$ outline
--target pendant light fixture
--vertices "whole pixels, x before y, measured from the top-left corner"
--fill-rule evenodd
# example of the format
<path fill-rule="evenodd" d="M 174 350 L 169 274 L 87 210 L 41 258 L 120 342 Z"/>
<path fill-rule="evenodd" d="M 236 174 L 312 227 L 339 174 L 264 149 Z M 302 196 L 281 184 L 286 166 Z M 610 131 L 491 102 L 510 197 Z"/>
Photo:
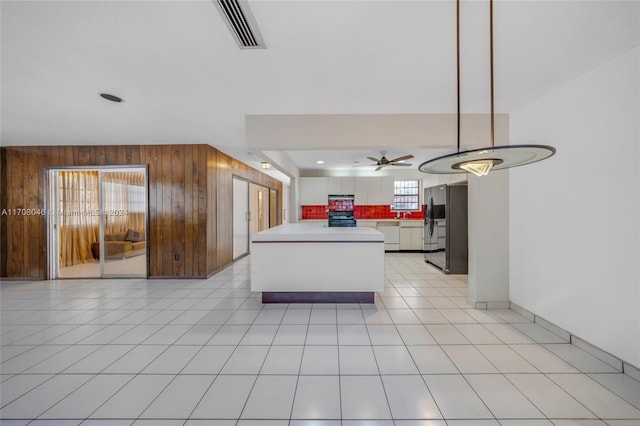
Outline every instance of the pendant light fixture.
<path fill-rule="evenodd" d="M 472 150 L 460 151 L 461 116 L 460 107 L 460 0 L 456 0 L 456 55 L 457 77 L 457 152 L 432 159 L 423 163 L 419 167 L 419 171 L 426 173 L 439 174 L 472 173 L 478 176 L 485 176 L 492 170 L 498 170 L 532 163 L 543 160 L 555 154 L 555 148 L 547 145 L 530 145 L 532 144 L 495 146 L 494 81 L 493 28 L 493 0 L 489 0 L 490 14 L 490 75 L 491 109 L 490 113 L 491 123 L 491 146 Z"/>

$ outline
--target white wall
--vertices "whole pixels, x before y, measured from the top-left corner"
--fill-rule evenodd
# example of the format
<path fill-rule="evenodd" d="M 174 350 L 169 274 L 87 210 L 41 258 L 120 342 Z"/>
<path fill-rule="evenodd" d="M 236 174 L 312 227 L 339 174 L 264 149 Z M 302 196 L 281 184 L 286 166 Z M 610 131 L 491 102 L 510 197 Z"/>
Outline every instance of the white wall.
<path fill-rule="evenodd" d="M 543 162 L 511 170 L 510 208 L 510 293 L 511 301 L 633 365 L 640 366 L 640 207 L 639 99 L 640 48 L 637 47 L 511 113 L 511 144 L 531 142 L 551 144 L 557 148 L 557 155 Z"/>
<path fill-rule="evenodd" d="M 468 176 L 468 245 L 469 249 L 468 292 L 469 303 L 473 306 L 484 307 L 476 303 L 487 303 L 487 307 L 508 307 L 509 296 L 509 170 L 494 171 L 485 177 Z"/>

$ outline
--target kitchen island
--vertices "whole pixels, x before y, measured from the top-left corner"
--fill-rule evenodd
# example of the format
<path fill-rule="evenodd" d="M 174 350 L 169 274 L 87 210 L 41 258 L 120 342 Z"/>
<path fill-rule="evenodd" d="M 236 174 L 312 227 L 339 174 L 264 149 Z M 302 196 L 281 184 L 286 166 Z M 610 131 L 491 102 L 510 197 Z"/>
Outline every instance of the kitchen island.
<path fill-rule="evenodd" d="M 375 291 L 384 291 L 384 238 L 382 233 L 372 228 L 342 227 L 328 227 L 299 223 L 282 225 L 254 234 L 251 239 L 251 291 L 262 292 L 262 303 L 374 303 Z"/>

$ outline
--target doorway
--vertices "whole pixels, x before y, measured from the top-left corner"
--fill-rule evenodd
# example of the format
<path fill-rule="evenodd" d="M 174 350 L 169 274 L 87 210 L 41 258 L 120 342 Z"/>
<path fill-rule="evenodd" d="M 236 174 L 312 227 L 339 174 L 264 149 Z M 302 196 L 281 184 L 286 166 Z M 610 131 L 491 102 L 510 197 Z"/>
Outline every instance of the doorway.
<path fill-rule="evenodd" d="M 259 185 L 253 183 L 249 183 L 249 231 L 250 237 L 255 233 L 268 229 L 270 227 L 269 216 L 270 211 L 269 208 L 270 203 L 269 188 Z"/>
<path fill-rule="evenodd" d="M 233 176 L 233 186 L 232 190 L 233 204 L 233 221 L 232 225 L 233 229 L 233 260 L 237 259 L 249 253 L 249 182 Z"/>
<path fill-rule="evenodd" d="M 47 173 L 48 183 L 48 249 L 49 278 L 114 278 L 147 277 L 147 254 L 148 208 L 147 167 L 109 167 L 105 168 L 90 168 L 49 169 Z"/>
<path fill-rule="evenodd" d="M 233 181 L 233 259 L 235 260 L 250 253 L 250 239 L 253 234 L 267 229 L 278 224 L 278 191 L 261 185 L 256 184 L 234 176 Z"/>
<path fill-rule="evenodd" d="M 279 216 L 279 211 L 280 211 L 278 203 L 278 190 L 271 188 L 269 190 L 269 228 L 273 227 L 280 223 Z"/>

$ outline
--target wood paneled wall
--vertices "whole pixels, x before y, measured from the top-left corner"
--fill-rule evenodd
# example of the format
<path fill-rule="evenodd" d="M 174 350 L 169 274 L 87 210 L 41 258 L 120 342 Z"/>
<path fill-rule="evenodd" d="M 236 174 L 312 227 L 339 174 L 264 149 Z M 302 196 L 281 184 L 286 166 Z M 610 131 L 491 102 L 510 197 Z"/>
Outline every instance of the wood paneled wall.
<path fill-rule="evenodd" d="M 44 209 L 46 168 L 76 166 L 147 165 L 149 173 L 149 277 L 206 277 L 230 264 L 232 260 L 232 176 L 237 175 L 254 182 L 278 190 L 280 206 L 282 198 L 282 183 L 242 163 L 207 145 L 130 145 L 124 146 L 74 146 L 0 147 L 0 209 Z M 0 215 L 0 277 L 46 279 L 46 215 Z"/>

